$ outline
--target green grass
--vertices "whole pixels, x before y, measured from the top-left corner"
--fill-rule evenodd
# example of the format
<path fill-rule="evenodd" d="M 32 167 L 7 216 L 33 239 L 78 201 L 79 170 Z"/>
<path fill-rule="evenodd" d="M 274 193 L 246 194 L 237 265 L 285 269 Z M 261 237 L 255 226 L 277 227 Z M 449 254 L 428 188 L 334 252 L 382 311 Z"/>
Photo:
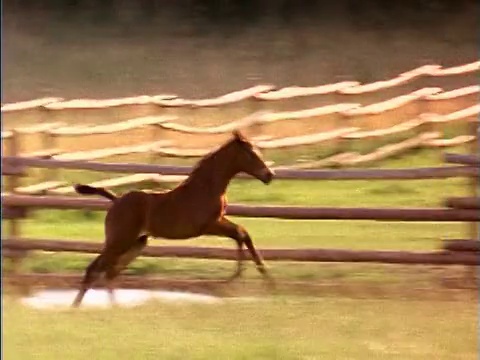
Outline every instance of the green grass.
<path fill-rule="evenodd" d="M 128 309 L 65 311 L 39 311 L 26 308 L 7 296 L 3 299 L 4 315 L 3 355 L 5 359 L 40 359 L 44 360 L 64 358 L 68 354 L 68 359 L 193 359 L 363 359 L 475 359 L 478 351 L 477 326 L 477 308 L 474 301 L 468 300 L 461 303 L 442 301 L 366 300 L 295 298 L 280 297 L 264 301 L 232 303 L 213 305 L 160 304 L 155 302 L 138 308 Z"/>

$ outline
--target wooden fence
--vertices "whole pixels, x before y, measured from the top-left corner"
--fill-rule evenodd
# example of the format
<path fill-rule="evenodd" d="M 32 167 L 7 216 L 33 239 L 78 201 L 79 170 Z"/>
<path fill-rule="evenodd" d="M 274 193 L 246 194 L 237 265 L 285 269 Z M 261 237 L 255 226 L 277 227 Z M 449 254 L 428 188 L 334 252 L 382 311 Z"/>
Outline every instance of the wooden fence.
<path fill-rule="evenodd" d="M 374 130 L 362 130 L 357 127 L 347 127 L 325 132 L 283 138 L 271 139 L 268 135 L 254 138 L 258 147 L 265 150 L 282 149 L 301 146 L 340 143 L 337 153 L 320 160 L 293 164 L 291 168 L 301 168 L 354 166 L 384 159 L 407 151 L 414 148 L 451 146 L 474 141 L 475 134 L 462 135 L 452 139 L 442 139 L 437 127 L 440 124 L 469 121 L 475 125 L 474 121 L 480 112 L 480 105 L 475 105 L 444 115 L 432 114 L 422 114 L 418 117 L 387 128 Z M 115 124 L 86 127 L 64 127 L 57 123 L 44 124 L 3 132 L 4 139 L 9 141 L 7 153 L 17 157 L 21 143 L 20 135 L 42 133 L 45 138 L 42 143 L 53 145 L 55 138 L 61 135 L 76 136 L 107 134 L 113 134 L 141 127 L 154 125 L 160 127 L 164 125 L 171 129 L 187 131 L 184 126 L 175 127 L 168 121 L 173 118 L 164 116 L 134 119 Z M 20 156 L 71 161 L 80 160 L 92 160 L 121 155 L 139 153 L 145 153 L 165 156 L 184 157 L 200 157 L 211 151 L 211 147 L 189 149 L 174 147 L 168 139 L 135 145 L 71 152 L 66 153 L 53 147 L 30 153 L 21 153 Z M 370 140 L 414 131 L 419 135 L 393 144 L 384 145 L 364 155 L 354 151 L 348 151 L 347 141 Z M 241 121 L 244 124 L 256 124 L 272 122 L 281 119 L 291 119 L 312 116 L 312 111 L 308 110 L 291 117 L 285 117 L 281 114 L 254 114 Z M 32 186 L 19 188 L 20 192 L 31 193 L 51 190 L 55 191 L 64 184 L 53 178 L 46 177 L 43 182 Z M 144 181 L 170 181 L 176 179 L 138 175 L 113 179 L 109 183 L 120 185 Z M 241 126 L 237 124 L 232 127 L 230 123 L 226 125 L 230 130 Z M 348 111 L 362 111 L 362 107 Z M 198 133 L 203 133 L 210 129 L 202 129 Z M 314 109 L 317 115 L 323 110 Z M 342 107 L 342 103 L 333 107 Z M 227 133 L 225 129 L 221 131 Z"/>
<path fill-rule="evenodd" d="M 15 179 L 25 174 L 26 167 L 67 167 L 71 168 L 131 172 L 148 170 L 152 172 L 167 171 L 173 175 L 186 175 L 191 169 L 187 167 L 171 167 L 148 165 L 92 163 L 76 161 L 63 161 L 4 157 L 2 161 L 2 175 L 9 176 L 12 181 L 8 188 L 11 192 L 2 195 L 2 207 L 3 219 L 10 221 L 10 231 L 2 241 L 3 254 L 13 260 L 14 271 L 10 276 L 39 281 L 55 282 L 64 275 L 60 274 L 54 278 L 50 275 L 18 274 L 18 264 L 30 251 L 41 251 L 97 253 L 101 250 L 101 243 L 62 241 L 46 239 L 23 239 L 20 232 L 20 219 L 27 217 L 30 210 L 51 208 L 105 210 L 109 208 L 109 202 L 101 199 L 58 196 L 31 196 L 14 194 Z M 477 193 L 473 193 L 471 197 L 446 199 L 445 207 L 436 209 L 398 209 L 299 207 L 283 206 L 252 206 L 233 204 L 228 206 L 227 213 L 231 215 L 253 217 L 269 217 L 291 219 L 342 220 L 423 221 L 456 221 L 469 222 L 474 230 L 480 221 L 480 199 Z M 361 251 L 330 249 L 260 249 L 265 260 L 276 261 L 320 262 L 367 262 L 399 264 L 480 265 L 479 247 L 473 236 L 471 240 L 449 240 L 442 249 L 430 252 L 384 251 Z M 445 158 L 447 162 L 453 162 L 462 164 L 437 168 L 406 169 L 332 170 L 301 171 L 288 169 L 278 170 L 281 178 L 313 179 L 389 179 L 399 180 L 459 176 L 471 178 L 476 185 L 472 191 L 478 190 L 480 159 L 477 155 L 458 155 L 448 154 Z M 172 257 L 231 260 L 235 259 L 235 251 L 231 249 L 202 247 L 166 246 L 149 246 L 143 251 L 142 256 L 159 257 Z"/>
<path fill-rule="evenodd" d="M 384 119 L 394 118 L 399 122 L 413 119 L 421 113 L 435 113 L 441 115 L 452 113 L 477 103 L 479 88 L 475 75 L 472 79 L 474 84 L 457 89 L 444 91 L 438 87 L 425 87 L 420 83 L 413 87 L 403 88 L 405 84 L 411 84 L 424 78 L 436 79 L 474 75 L 480 68 L 480 61 L 451 68 L 442 68 L 437 65 L 424 66 L 402 74 L 393 79 L 364 84 L 352 81 L 313 87 L 291 87 L 275 90 L 273 86 L 261 85 L 227 94 L 211 99 L 191 100 L 181 99 L 173 95 L 142 96 L 130 98 L 99 100 L 82 99 L 66 100 L 59 98 L 49 98 L 2 106 L 2 113 L 6 124 L 10 119 L 35 117 L 36 122 L 66 117 L 75 120 L 74 111 L 80 111 L 83 115 L 77 123 L 84 124 L 84 119 L 95 119 L 91 112 L 97 111 L 102 121 L 128 120 L 115 125 L 90 127 L 83 126 L 37 129 L 50 137 L 83 135 L 122 131 L 140 126 L 151 125 L 154 134 L 158 134 L 158 127 L 165 131 L 180 132 L 184 134 L 223 135 L 235 128 L 252 129 L 254 133 L 262 132 L 269 133 L 268 129 L 281 123 L 285 130 L 285 135 L 307 135 L 298 132 L 300 120 L 308 132 L 317 132 L 330 119 L 335 124 L 334 128 L 348 128 L 347 124 L 366 129 L 362 124 L 367 117 L 381 128 L 392 122 Z M 232 105 L 243 108 L 243 115 L 254 114 L 260 109 L 268 112 L 260 116 L 250 116 L 230 123 L 217 126 L 202 128 L 186 125 L 185 120 L 189 115 L 207 109 L 218 112 Z M 385 96 L 382 100 L 368 103 L 362 100 L 361 95 L 384 92 L 392 88 L 401 90 L 394 96 Z M 305 105 L 279 108 L 278 104 L 304 98 L 314 98 L 313 107 Z M 330 96 L 326 102 L 319 100 L 319 97 Z M 109 116 L 108 110 L 114 111 L 118 116 Z M 4 131 L 2 138 L 6 138 L 12 133 Z M 292 145 L 299 146 L 295 141 L 291 140 Z M 244 104 L 253 101 L 254 105 Z M 198 125 L 203 121 L 194 121 Z M 348 103 L 343 103 L 346 96 Z M 182 123 L 172 122 L 174 119 Z M 65 116 L 57 115 L 63 112 Z M 220 140 L 212 140 L 216 143 Z"/>
<path fill-rule="evenodd" d="M 267 151 L 321 145 L 333 154 L 319 160 L 299 162 L 289 165 L 293 168 L 302 169 L 329 167 L 347 167 L 370 163 L 424 147 L 440 148 L 473 142 L 476 135 L 469 133 L 446 139 L 442 133 L 444 127 L 450 124 L 465 124 L 476 120 L 480 111 L 478 103 L 479 86 L 466 83 L 464 87 L 444 90 L 423 79 L 469 78 L 480 70 L 480 61 L 451 68 L 443 68 L 437 65 L 428 65 L 403 73 L 392 79 L 366 84 L 350 81 L 312 87 L 291 87 L 277 89 L 269 85 L 261 85 L 227 94 L 211 99 L 191 100 L 181 99 L 173 95 L 142 96 L 127 98 L 100 100 L 65 100 L 61 98 L 48 98 L 1 106 L 4 124 L 16 119 L 33 118 L 37 121 L 49 121 L 66 117 L 70 120 L 81 119 L 80 125 L 68 126 L 62 121 L 44 123 L 2 131 L 3 152 L 9 155 L 61 160 L 94 160 L 130 154 L 146 154 L 153 159 L 158 156 L 192 158 L 203 156 L 225 139 L 233 129 L 244 129 L 253 139 L 259 148 Z M 184 118 L 201 111 L 225 112 L 230 119 L 231 106 L 243 109 L 241 118 L 224 124 L 200 127 L 189 124 Z M 58 180 L 55 172 L 45 172 L 41 183 L 19 187 L 17 191 L 28 194 L 69 192 L 64 182 Z M 100 184 L 121 186 L 145 181 L 176 182 L 182 178 L 165 175 L 139 174 L 104 180 Z M 377 139 L 394 141 L 367 153 L 361 153 L 353 146 L 358 142 L 370 142 Z M 107 135 L 122 146 L 105 145 L 97 147 L 105 141 L 81 141 L 87 137 Z M 62 138 L 80 138 L 73 144 L 87 144 L 87 149 L 61 148 Z M 104 118 L 122 120 L 113 124 L 87 125 L 83 123 L 85 118 L 91 121 L 96 118 Z M 31 142 L 31 136 L 40 135 L 41 148 L 23 151 Z M 138 140 L 137 134 L 143 134 L 140 138 L 149 138 L 147 142 Z M 377 93 L 372 102 L 364 99 Z M 135 136 L 114 136 L 126 132 Z"/>
<path fill-rule="evenodd" d="M 151 116 L 132 119 L 108 125 L 83 126 L 66 126 L 60 122 L 44 124 L 4 131 L 1 139 L 6 140 L 22 134 L 41 134 L 46 148 L 40 150 L 36 156 L 49 156 L 55 158 L 75 158 L 88 160 L 137 152 L 152 152 L 172 156 L 197 156 L 217 145 L 234 129 L 248 129 L 261 149 L 276 149 L 309 145 L 332 141 L 361 140 L 370 140 L 414 131 L 421 134 L 427 129 L 440 131 L 439 126 L 474 119 L 480 112 L 480 108 L 476 100 L 480 89 L 479 85 L 433 95 L 442 89 L 424 89 L 379 103 L 363 106 L 359 104 L 350 104 L 342 103 L 309 109 L 287 112 L 256 112 L 234 122 L 212 127 L 194 127 L 174 122 L 180 118 L 171 116 Z M 72 137 L 111 134 L 147 127 L 152 129 L 152 140 L 157 135 L 165 138 L 162 142 L 155 141 L 110 149 L 101 149 L 65 154 L 63 150 L 56 148 L 55 143 L 61 136 Z M 425 106 L 420 107 L 417 101 L 437 101 L 450 100 L 464 96 L 471 96 L 470 100 L 451 112 L 432 112 Z M 189 148 L 181 145 L 184 139 L 180 142 L 169 139 L 165 132 L 179 133 L 183 136 L 196 136 L 197 141 L 201 137 L 201 143 L 206 144 L 208 148 Z M 382 116 L 380 125 L 373 125 L 377 129 L 371 129 L 361 122 L 368 116 L 373 117 Z M 410 103 L 414 104 L 414 110 L 403 114 L 395 112 Z M 336 119 L 332 129 L 319 131 L 315 129 L 324 127 L 332 118 Z M 386 126 L 390 121 L 386 117 L 394 118 L 397 123 L 392 126 Z M 471 138 L 456 139 L 452 142 L 469 142 Z M 425 146 L 443 146 L 433 142 L 429 142 Z M 443 137 L 439 132 L 436 137 Z M 158 130 L 164 131 L 163 136 Z"/>

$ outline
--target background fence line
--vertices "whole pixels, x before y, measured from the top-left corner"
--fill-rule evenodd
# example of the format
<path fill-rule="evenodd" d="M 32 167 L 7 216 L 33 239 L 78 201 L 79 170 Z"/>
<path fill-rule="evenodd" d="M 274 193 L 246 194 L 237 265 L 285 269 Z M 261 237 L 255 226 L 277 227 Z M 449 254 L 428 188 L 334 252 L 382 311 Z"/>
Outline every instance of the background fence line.
<path fill-rule="evenodd" d="M 242 129 L 264 150 L 295 149 L 310 146 L 327 146 L 335 151 L 316 160 L 290 164 L 291 168 L 344 167 L 366 164 L 401 154 L 417 148 L 440 148 L 472 143 L 475 138 L 473 134 L 443 135 L 447 126 L 461 126 L 478 117 L 480 110 L 478 103 L 479 86 L 475 84 L 455 89 L 444 90 L 423 80 L 469 75 L 480 70 L 480 61 L 447 68 L 436 65 L 427 65 L 408 71 L 390 79 L 364 84 L 354 81 L 346 81 L 311 87 L 294 86 L 277 89 L 271 85 L 260 85 L 208 99 L 184 99 L 168 94 L 99 100 L 89 99 L 66 100 L 61 98 L 46 98 L 2 106 L 2 113 L 6 121 L 12 116 L 35 118 L 49 123 L 2 131 L 3 149 L 6 154 L 48 159 L 71 160 L 93 160 L 132 154 L 146 154 L 153 161 L 159 157 L 193 158 L 203 156 L 224 141 L 233 129 Z M 58 144 L 71 137 L 99 136 L 139 130 L 149 133 L 147 139 L 119 146 L 106 145 L 95 149 L 74 149 Z M 114 110 L 114 117 L 125 119 L 111 124 L 79 125 L 69 126 L 54 114 L 64 113 L 67 117 L 77 110 L 87 118 L 92 111 L 100 111 L 103 121 L 109 116 L 104 110 Z M 203 110 L 234 111 L 233 121 L 219 125 L 193 126 L 185 122 L 184 118 Z M 43 192 L 59 188 L 60 193 L 66 191 L 56 172 L 48 171 L 43 174 L 42 183 L 16 188 L 27 193 Z M 172 178 L 146 176 L 143 172 L 134 177 L 123 177 L 109 180 L 113 186 L 145 181 L 171 182 Z M 355 143 L 378 139 L 383 143 L 374 150 L 363 152 L 355 150 Z M 23 151 L 23 138 L 39 134 L 41 147 Z M 314 99 L 322 106 L 308 107 L 301 103 L 294 106 L 287 103 L 309 98 Z M 389 94 L 380 99 L 364 103 L 364 97 L 373 94 Z M 392 95 L 387 89 L 400 89 L 401 93 Z M 243 108 L 238 119 L 238 107 Z M 15 153 L 10 150 L 12 146 L 16 148 Z M 330 102 L 320 100 L 322 96 Z"/>
<path fill-rule="evenodd" d="M 166 116 L 138 118 L 108 125 L 64 127 L 61 123 L 49 123 L 2 132 L 2 140 L 11 139 L 14 134 L 24 134 L 41 133 L 47 136 L 79 136 L 103 134 L 111 134 L 151 125 L 167 130 L 193 134 L 227 134 L 236 129 L 251 126 L 256 126 L 274 121 L 290 120 L 296 117 L 276 114 L 267 114 L 263 112 L 257 114 L 253 114 L 240 121 L 234 126 L 227 124 L 222 127 L 200 129 L 170 122 L 175 118 Z M 392 126 L 374 130 L 363 130 L 358 127 L 339 128 L 331 131 L 324 131 L 312 134 L 272 139 L 271 136 L 265 135 L 252 138 L 260 149 L 273 149 L 318 144 L 325 141 L 342 139 L 346 140 L 372 138 L 380 138 L 392 135 L 396 135 L 430 125 L 441 124 L 459 121 L 468 121 L 480 114 L 480 105 L 476 104 L 447 114 L 421 114 L 417 117 Z M 36 153 L 28 153 L 23 156 L 50 156 L 54 158 L 70 158 L 93 159 L 117 155 L 128 154 L 130 148 L 132 153 L 152 151 L 171 156 L 186 157 L 189 152 L 195 154 L 190 156 L 202 156 L 212 148 L 200 149 L 171 148 L 173 141 L 164 141 L 133 145 L 129 147 L 123 147 L 94 150 L 82 152 L 64 153 L 59 149 L 54 148 L 41 150 Z M 471 141 L 471 137 L 461 138 L 465 142 Z M 309 109 L 306 118 L 313 116 Z M 350 106 L 354 104 L 339 104 L 339 109 L 342 105 Z M 455 143 L 462 143 L 458 139 Z M 356 111 L 363 108 L 352 109 Z M 434 142 L 429 146 L 435 146 Z"/>
<path fill-rule="evenodd" d="M 167 130 L 192 134 L 225 134 L 237 129 L 241 129 L 280 121 L 300 119 L 308 119 L 320 116 L 339 114 L 350 118 L 378 114 L 397 109 L 412 102 L 423 100 L 432 102 L 455 99 L 472 95 L 478 95 L 480 91 L 480 86 L 476 85 L 444 92 L 439 88 L 424 88 L 409 94 L 402 95 L 385 101 L 364 106 L 358 103 L 348 103 L 332 104 L 315 108 L 294 111 L 280 112 L 259 111 L 239 120 L 218 126 L 208 127 L 194 127 L 172 122 L 179 119 L 175 116 L 148 116 L 126 120 L 112 124 L 88 126 L 84 125 L 78 126 L 65 126 L 62 122 L 57 122 L 18 128 L 14 130 L 24 134 L 33 133 L 45 133 L 58 136 L 76 136 L 100 134 L 109 134 L 133 129 L 150 125 L 154 125 Z M 478 103 L 473 104 L 463 109 L 455 110 L 452 114 L 461 111 L 478 113 Z M 12 135 L 12 130 L 2 131 L 2 139 L 9 139 Z M 438 116 L 448 116 L 448 114 L 438 114 Z"/>

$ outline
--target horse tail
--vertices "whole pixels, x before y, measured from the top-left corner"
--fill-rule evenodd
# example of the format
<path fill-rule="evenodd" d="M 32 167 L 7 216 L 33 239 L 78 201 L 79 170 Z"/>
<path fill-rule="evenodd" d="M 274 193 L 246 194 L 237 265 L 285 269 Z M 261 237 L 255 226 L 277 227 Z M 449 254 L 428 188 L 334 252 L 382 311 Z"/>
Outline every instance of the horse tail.
<path fill-rule="evenodd" d="M 74 187 L 75 191 L 80 194 L 85 195 L 99 195 L 104 197 L 112 201 L 115 201 L 118 197 L 114 194 L 112 192 L 108 191 L 104 188 L 100 188 L 89 186 L 90 185 L 75 184 Z"/>

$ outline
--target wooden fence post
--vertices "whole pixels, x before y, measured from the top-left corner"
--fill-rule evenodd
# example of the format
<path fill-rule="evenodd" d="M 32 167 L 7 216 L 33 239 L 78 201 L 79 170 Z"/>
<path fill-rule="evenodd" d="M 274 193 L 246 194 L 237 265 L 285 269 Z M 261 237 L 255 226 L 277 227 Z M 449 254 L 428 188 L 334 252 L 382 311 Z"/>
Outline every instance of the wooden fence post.
<path fill-rule="evenodd" d="M 41 138 L 42 136 L 42 145 L 44 150 L 47 151 L 51 149 L 53 149 L 52 150 L 56 148 L 56 135 L 52 132 L 49 130 L 47 130 L 42 133 Z M 58 175 L 59 169 L 57 168 L 50 169 L 46 168 L 44 169 L 43 170 L 42 177 L 42 181 L 46 182 L 52 180 L 52 181 L 58 178 Z"/>
<path fill-rule="evenodd" d="M 253 114 L 258 113 L 259 113 L 263 110 L 265 110 L 265 100 L 262 100 L 255 97 L 253 97 L 247 102 L 251 105 L 248 106 L 249 110 L 250 108 L 249 115 L 246 116 L 253 116 Z M 256 122 L 253 126 L 249 126 L 248 131 L 250 132 L 249 136 L 259 138 L 265 135 L 264 132 L 264 128 L 263 123 L 259 122 Z"/>
<path fill-rule="evenodd" d="M 480 128 L 476 120 L 468 124 L 469 129 L 469 133 L 474 136 L 474 140 L 472 141 L 470 146 L 468 146 L 468 150 L 470 154 L 474 155 L 478 154 L 478 148 L 479 134 Z M 469 178 L 469 195 L 473 197 L 477 197 L 479 192 L 480 180 L 480 176 L 477 168 L 477 175 Z M 479 234 L 479 222 L 477 221 L 467 222 L 468 226 L 468 232 L 471 240 L 480 241 Z M 465 278 L 467 282 L 478 284 L 477 283 L 477 266 L 466 266 Z"/>
<path fill-rule="evenodd" d="M 479 152 L 479 135 L 480 127 L 477 121 L 472 121 L 469 125 L 469 132 L 474 138 L 469 147 L 469 152 L 473 155 L 477 155 Z M 477 176 L 471 177 L 470 180 L 470 192 L 469 196 L 475 197 L 479 197 L 480 180 L 480 176 L 477 172 Z M 472 240 L 480 240 L 479 235 L 480 235 L 479 230 L 479 222 L 471 222 L 469 232 L 470 232 L 470 236 Z"/>
<path fill-rule="evenodd" d="M 348 136 L 340 136 L 335 142 L 336 144 L 335 155 L 343 153 L 346 153 L 350 151 L 354 151 L 354 147 L 356 142 L 353 138 L 349 138 Z M 349 115 L 343 112 L 339 112 L 336 114 L 337 118 L 337 128 L 340 129 L 340 128 L 354 126 L 352 123 L 352 116 Z"/>
<path fill-rule="evenodd" d="M 334 149 L 333 154 L 339 154 L 348 151 L 349 141 L 346 137 L 340 137 L 335 140 L 333 145 Z M 335 118 L 334 125 L 336 128 L 340 128 L 344 127 L 347 122 L 350 127 L 350 122 L 347 115 L 340 111 L 334 114 Z M 333 95 L 335 105 L 341 104 L 345 96 L 338 91 L 335 91 Z"/>
<path fill-rule="evenodd" d="M 14 217 L 9 220 L 9 226 L 8 235 L 10 239 L 18 239 L 20 236 L 20 220 Z M 18 156 L 19 152 L 19 134 L 14 128 L 12 131 L 12 136 L 10 140 L 9 155 L 13 157 Z M 10 253 L 11 265 L 12 265 L 11 272 L 14 273 L 18 273 L 20 267 L 21 261 L 24 255 L 24 251 L 16 251 Z M 19 180 L 17 176 L 13 175 L 8 178 L 6 189 L 8 193 L 15 193 L 17 188 L 19 187 Z"/>
<path fill-rule="evenodd" d="M 161 124 L 151 124 L 150 126 L 151 130 L 151 134 L 152 142 L 158 142 L 162 137 L 163 130 L 161 126 Z M 159 154 L 152 149 L 147 153 L 147 155 L 150 163 L 155 164 L 159 156 Z"/>
<path fill-rule="evenodd" d="M 430 103 L 428 99 L 424 96 L 417 100 L 418 108 L 417 114 L 417 118 L 426 121 L 418 127 L 417 136 L 427 132 L 432 132 L 437 130 L 435 123 L 429 120 L 433 118 L 434 115 L 430 113 Z"/>
<path fill-rule="evenodd" d="M 12 135 L 10 139 L 10 145 L 8 148 L 8 152 L 9 156 L 16 157 L 19 153 L 19 148 L 18 150 L 19 144 L 19 133 L 14 129 L 11 130 Z M 8 180 L 6 188 L 7 192 L 13 193 L 18 186 L 19 186 L 18 182 L 18 178 L 15 176 L 11 176 Z"/>

